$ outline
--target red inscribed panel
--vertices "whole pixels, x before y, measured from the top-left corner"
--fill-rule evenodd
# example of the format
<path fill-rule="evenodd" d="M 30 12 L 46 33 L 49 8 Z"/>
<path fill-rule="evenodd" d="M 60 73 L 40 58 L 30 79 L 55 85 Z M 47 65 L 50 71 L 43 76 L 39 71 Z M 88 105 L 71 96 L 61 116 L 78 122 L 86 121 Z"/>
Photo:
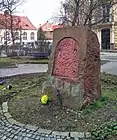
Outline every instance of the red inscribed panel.
<path fill-rule="evenodd" d="M 77 43 L 74 39 L 70 38 L 66 38 L 62 40 L 61 40 L 57 46 L 56 48 L 54 60 L 53 75 L 58 76 L 61 78 L 71 79 L 72 80 L 76 80 L 78 77 L 78 45 Z"/>

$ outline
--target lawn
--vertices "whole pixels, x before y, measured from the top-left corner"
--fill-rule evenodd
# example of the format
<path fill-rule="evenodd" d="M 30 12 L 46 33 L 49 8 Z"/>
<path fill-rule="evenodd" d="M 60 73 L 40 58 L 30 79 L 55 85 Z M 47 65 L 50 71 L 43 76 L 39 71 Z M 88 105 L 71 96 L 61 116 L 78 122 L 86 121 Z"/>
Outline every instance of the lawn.
<path fill-rule="evenodd" d="M 1 103 L 6 100 L 9 99 L 9 109 L 10 113 L 13 117 L 13 118 L 22 123 L 35 125 L 36 126 L 47 129 L 62 131 L 72 131 L 85 132 L 90 131 L 95 138 L 93 139 L 103 140 L 107 139 L 108 140 L 113 140 L 117 139 L 116 134 L 117 136 L 117 76 L 115 76 L 103 73 L 101 76 L 101 83 L 102 95 L 100 99 L 93 104 L 88 107 L 88 108 L 81 110 L 76 110 L 74 107 L 74 111 L 69 109 L 69 108 L 60 107 L 59 105 L 50 103 L 49 105 L 42 105 L 40 101 L 41 95 L 42 83 L 47 80 L 47 76 L 46 73 L 42 73 L 44 74 L 34 74 L 18 76 L 12 77 L 7 79 L 6 78 L 7 82 L 4 86 L 0 86 L 0 101 Z M 9 83 L 13 85 L 13 86 L 12 90 L 4 89 Z"/>
<path fill-rule="evenodd" d="M 0 58 L 0 68 L 11 68 L 16 67 L 16 64 L 48 64 L 49 59 L 32 59 L 28 57 L 9 57 L 5 58 Z M 108 62 L 108 60 L 101 60 L 101 65 L 102 65 Z"/>
<path fill-rule="evenodd" d="M 13 68 L 11 67 L 16 67 L 16 63 L 19 64 L 29 64 L 27 63 L 32 64 L 47 64 L 48 63 L 48 59 L 32 59 L 28 57 L 16 57 L 12 58 L 9 57 L 5 58 L 0 58 L 0 68 L 11 68 L 9 67 Z"/>
<path fill-rule="evenodd" d="M 15 68 L 16 67 L 16 63 L 15 63 L 9 60 L 11 59 L 8 58 L 0 58 L 0 68 Z"/>

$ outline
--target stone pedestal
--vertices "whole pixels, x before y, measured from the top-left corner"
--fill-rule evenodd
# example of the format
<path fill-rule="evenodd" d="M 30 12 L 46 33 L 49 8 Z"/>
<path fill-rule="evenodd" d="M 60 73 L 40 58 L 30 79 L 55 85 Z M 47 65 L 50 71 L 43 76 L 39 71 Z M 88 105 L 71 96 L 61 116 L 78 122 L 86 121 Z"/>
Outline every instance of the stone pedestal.
<path fill-rule="evenodd" d="M 61 94 L 63 98 L 63 105 L 68 106 L 72 108 L 77 107 L 79 108 L 87 105 L 91 103 L 100 97 L 100 48 L 97 36 L 95 33 L 84 27 L 68 27 L 64 28 L 56 29 L 54 32 L 53 44 L 51 56 L 50 61 L 48 68 L 48 73 L 52 78 L 53 76 L 52 84 L 55 87 L 59 89 Z"/>

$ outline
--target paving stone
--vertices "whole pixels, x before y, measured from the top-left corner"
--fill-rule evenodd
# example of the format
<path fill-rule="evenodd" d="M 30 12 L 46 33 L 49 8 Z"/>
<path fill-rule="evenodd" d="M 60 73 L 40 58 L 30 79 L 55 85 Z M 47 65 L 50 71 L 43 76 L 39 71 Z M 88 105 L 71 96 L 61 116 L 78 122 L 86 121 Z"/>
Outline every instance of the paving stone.
<path fill-rule="evenodd" d="M 40 136 L 36 136 L 35 140 L 40 140 Z"/>
<path fill-rule="evenodd" d="M 60 139 L 62 137 L 60 136 L 56 136 L 57 139 Z"/>
<path fill-rule="evenodd" d="M 18 130 L 16 129 L 22 128 L 14 124 L 12 126 L 13 129 Z"/>
<path fill-rule="evenodd" d="M 24 133 L 20 131 L 17 135 L 20 136 L 24 135 L 22 134 Z"/>
<path fill-rule="evenodd" d="M 22 130 L 18 129 L 20 130 L 17 130 L 13 133 L 16 135 L 17 134 Z"/>
<path fill-rule="evenodd" d="M 15 140 L 19 138 L 18 137 L 16 134 L 14 137 Z"/>
<path fill-rule="evenodd" d="M 40 140 L 45 140 L 45 138 L 44 137 L 40 137 Z"/>
<path fill-rule="evenodd" d="M 13 134 L 17 131 L 15 130 L 14 130 L 9 131 Z"/>
<path fill-rule="evenodd" d="M 10 118 L 9 120 L 8 118 L 9 123 L 14 124 L 16 124 L 16 121 L 14 119 Z"/>
<path fill-rule="evenodd" d="M 27 133 L 26 135 L 27 137 L 31 137 L 33 135 L 31 133 Z"/>
<path fill-rule="evenodd" d="M 58 140 L 55 138 L 51 138 L 51 140 Z"/>
<path fill-rule="evenodd" d="M 27 124 L 26 126 L 25 124 L 25 128 L 28 129 L 33 130 L 31 131 L 35 131 L 39 128 L 38 127 Z"/>
<path fill-rule="evenodd" d="M 48 137 L 43 140 L 52 140 L 50 139 L 52 138 Z"/>
<path fill-rule="evenodd" d="M 8 132 L 6 131 L 2 134 L 6 135 Z"/>
<path fill-rule="evenodd" d="M 0 140 L 4 135 L 5 134 L 0 134 Z"/>
<path fill-rule="evenodd" d="M 8 129 L 13 128 L 13 125 L 9 124 L 8 127 Z"/>
<path fill-rule="evenodd" d="M 5 124 L 5 126 L 9 126 L 10 124 L 7 120 L 3 120 Z"/>
<path fill-rule="evenodd" d="M 22 133 L 22 136 L 26 137 L 26 133 Z"/>
<path fill-rule="evenodd" d="M 13 135 L 11 133 L 7 133 L 6 136 L 9 137 L 11 136 L 9 135 Z"/>
<path fill-rule="evenodd" d="M 45 136 L 47 134 L 41 133 L 41 136 Z"/>
<path fill-rule="evenodd" d="M 29 138 L 27 139 L 29 140 L 33 140 L 35 139 Z"/>
<path fill-rule="evenodd" d="M 73 137 L 80 138 L 84 138 L 85 137 L 84 132 L 70 132 L 70 136 Z"/>
<path fill-rule="evenodd" d="M 90 132 L 86 132 L 85 134 L 86 138 L 91 138 L 91 133 Z"/>
<path fill-rule="evenodd" d="M 4 133 L 4 130 L 2 129 L 0 129 L 0 133 Z"/>
<path fill-rule="evenodd" d="M 65 139 L 65 136 L 61 136 L 62 139 Z"/>
<path fill-rule="evenodd" d="M 25 126 L 26 125 L 19 122 L 15 121 L 15 125 L 22 127 L 23 127 Z"/>
<path fill-rule="evenodd" d="M 24 137 L 23 140 L 29 140 L 29 138 L 28 137 Z"/>
<path fill-rule="evenodd" d="M 31 138 L 35 139 L 36 137 L 36 135 L 32 134 Z"/>
<path fill-rule="evenodd" d="M 75 138 L 67 137 L 66 140 L 73 140 Z"/>
<path fill-rule="evenodd" d="M 47 134 L 45 134 L 45 137 L 49 137 L 49 135 Z"/>
<path fill-rule="evenodd" d="M 29 133 L 31 131 L 27 129 L 26 132 Z"/>
<path fill-rule="evenodd" d="M 1 107 L 0 109 L 0 114 L 3 114 Z"/>
<path fill-rule="evenodd" d="M 69 136 L 69 132 L 64 132 L 54 131 L 53 130 L 52 135 L 55 135 L 58 136 L 56 135 L 61 136 Z"/>
<path fill-rule="evenodd" d="M 0 139 L 2 140 L 6 140 L 6 138 L 8 137 L 4 136 Z"/>
<path fill-rule="evenodd" d="M 24 137 L 20 136 L 19 135 L 18 140 L 23 140 Z"/>
<path fill-rule="evenodd" d="M 12 134 L 8 137 L 13 138 L 14 136 L 14 134 Z"/>
<path fill-rule="evenodd" d="M 27 129 L 24 128 L 20 130 L 23 132 L 26 132 Z"/>
<path fill-rule="evenodd" d="M 8 112 L 8 107 L 7 102 L 3 102 L 2 106 L 3 112 L 3 113 L 7 112 L 6 113 Z"/>
<path fill-rule="evenodd" d="M 52 132 L 53 131 L 49 130 L 39 128 L 37 131 L 37 133 L 42 134 L 43 133 L 44 134 L 48 134 L 49 136 Z"/>
<path fill-rule="evenodd" d="M 7 112 L 8 113 L 4 113 L 4 114 L 7 119 L 12 118 L 12 116 Z"/>
<path fill-rule="evenodd" d="M 7 138 L 6 140 L 13 140 L 11 138 Z"/>
<path fill-rule="evenodd" d="M 78 138 L 74 138 L 74 140 L 81 140 Z"/>

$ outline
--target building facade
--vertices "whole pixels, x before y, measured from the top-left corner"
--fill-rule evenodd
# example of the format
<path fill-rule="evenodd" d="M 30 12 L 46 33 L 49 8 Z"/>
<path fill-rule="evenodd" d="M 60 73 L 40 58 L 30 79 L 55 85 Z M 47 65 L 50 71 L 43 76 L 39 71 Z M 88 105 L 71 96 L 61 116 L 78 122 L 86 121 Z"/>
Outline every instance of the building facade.
<path fill-rule="evenodd" d="M 110 5 L 108 3 L 103 5 L 102 6 L 100 11 L 99 9 L 99 13 L 98 17 L 103 19 L 100 23 L 95 25 L 93 29 L 93 30 L 97 35 L 99 40 L 100 46 L 100 50 L 117 50 L 117 4 L 113 5 L 110 9 Z M 53 33 L 54 29 L 64 27 L 61 25 L 54 25 L 48 22 L 47 22 L 41 26 L 41 28 L 45 33 L 46 38 L 52 40 L 53 38 Z"/>
<path fill-rule="evenodd" d="M 106 13 L 106 18 L 103 19 L 103 21 L 95 26 L 94 30 L 96 33 L 98 37 L 100 45 L 100 49 L 103 50 L 117 50 L 117 4 L 110 8 L 108 4 L 106 6 L 105 4 L 102 8 L 102 15 L 100 16 L 105 16 Z"/>
<path fill-rule="evenodd" d="M 37 30 L 28 18 L 23 16 L 13 16 L 13 36 L 16 44 L 17 43 L 22 43 L 33 42 L 37 41 Z M 6 41 L 8 45 L 9 44 L 12 44 L 11 30 L 10 23 L 10 19 L 9 15 L 6 16 L 2 14 L 0 14 L 0 44 L 5 44 Z"/>
<path fill-rule="evenodd" d="M 49 23 L 48 20 L 45 24 L 41 25 L 40 26 L 40 27 L 45 34 L 46 39 L 49 40 L 53 40 L 53 33 L 54 29 L 60 28 L 64 26 L 60 25 L 54 25 L 51 23 Z"/>

